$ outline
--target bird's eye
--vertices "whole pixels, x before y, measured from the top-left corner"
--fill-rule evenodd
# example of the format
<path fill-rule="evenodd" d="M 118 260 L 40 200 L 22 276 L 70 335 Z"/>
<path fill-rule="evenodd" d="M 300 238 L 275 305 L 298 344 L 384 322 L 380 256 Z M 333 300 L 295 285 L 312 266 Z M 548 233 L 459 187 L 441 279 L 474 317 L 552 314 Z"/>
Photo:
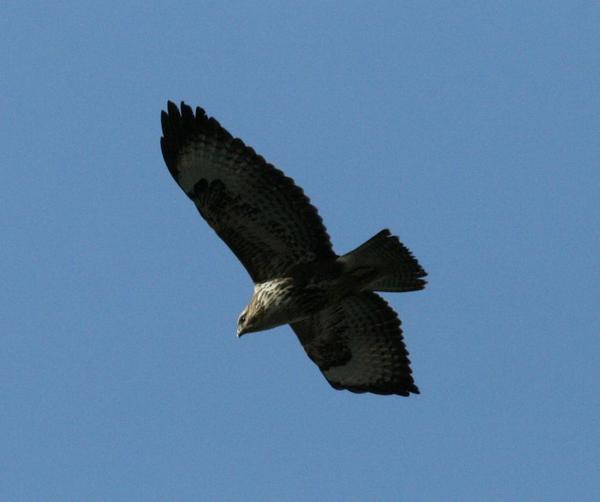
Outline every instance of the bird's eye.
<path fill-rule="evenodd" d="M 238 322 L 242 324 L 245 323 L 246 319 L 246 314 L 242 314 L 240 317 Z"/>

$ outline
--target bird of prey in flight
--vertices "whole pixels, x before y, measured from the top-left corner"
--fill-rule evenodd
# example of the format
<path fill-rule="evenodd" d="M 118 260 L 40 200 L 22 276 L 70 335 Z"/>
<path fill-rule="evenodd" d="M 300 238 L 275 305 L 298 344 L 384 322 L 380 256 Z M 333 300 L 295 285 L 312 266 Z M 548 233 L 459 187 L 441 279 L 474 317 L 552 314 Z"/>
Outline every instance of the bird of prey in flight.
<path fill-rule="evenodd" d="M 335 253 L 320 216 L 301 188 L 239 139 L 234 137 L 202 109 L 168 102 L 167 111 L 161 114 L 162 129 L 161 146 L 163 157 L 170 173 L 207 222 L 243 264 L 254 283 L 253 297 L 239 317 L 237 325 L 238 336 L 287 324 L 293 329 L 308 356 L 319 368 L 332 387 L 359 393 L 392 394 L 405 396 L 420 393 L 414 381 L 397 314 L 375 291 L 390 292 L 416 291 L 424 288 L 426 272 L 403 244 L 386 229 L 348 253 L 341 255 Z"/>

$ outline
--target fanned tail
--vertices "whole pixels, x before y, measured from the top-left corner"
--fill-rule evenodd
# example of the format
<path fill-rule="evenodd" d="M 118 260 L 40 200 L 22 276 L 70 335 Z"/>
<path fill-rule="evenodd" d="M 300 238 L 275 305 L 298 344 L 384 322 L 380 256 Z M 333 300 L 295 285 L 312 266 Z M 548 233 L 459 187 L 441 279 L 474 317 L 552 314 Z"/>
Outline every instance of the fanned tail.
<path fill-rule="evenodd" d="M 403 292 L 420 290 L 425 287 L 426 282 L 423 278 L 427 275 L 425 271 L 407 248 L 399 241 L 398 237 L 392 235 L 388 229 L 384 229 L 360 246 L 342 257 L 341 260 L 348 264 L 351 268 L 368 268 L 377 270 L 377 277 L 369 283 L 368 289 L 375 291 L 392 292 Z"/>

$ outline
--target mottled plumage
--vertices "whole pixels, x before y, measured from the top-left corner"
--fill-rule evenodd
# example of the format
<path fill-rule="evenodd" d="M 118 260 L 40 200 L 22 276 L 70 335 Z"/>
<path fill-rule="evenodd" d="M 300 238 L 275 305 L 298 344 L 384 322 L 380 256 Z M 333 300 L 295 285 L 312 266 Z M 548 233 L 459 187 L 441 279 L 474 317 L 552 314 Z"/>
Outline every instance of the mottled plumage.
<path fill-rule="evenodd" d="M 298 186 L 239 139 L 233 137 L 213 118 L 209 118 L 201 108 L 192 109 L 182 102 L 181 109 L 169 101 L 167 111 L 161 115 L 163 133 L 161 148 L 167 167 L 175 180 L 196 206 L 202 216 L 232 250 L 247 270 L 255 284 L 253 297 L 238 319 L 238 335 L 267 329 L 284 324 L 290 324 L 308 355 L 317 365 L 334 388 L 360 392 L 406 395 L 419 392 L 413 381 L 407 352 L 404 345 L 399 320 L 387 303 L 373 291 L 411 291 L 423 289 L 425 272 L 407 249 L 386 229 L 351 252 L 341 256 L 334 253 L 329 237 L 318 213 Z"/>

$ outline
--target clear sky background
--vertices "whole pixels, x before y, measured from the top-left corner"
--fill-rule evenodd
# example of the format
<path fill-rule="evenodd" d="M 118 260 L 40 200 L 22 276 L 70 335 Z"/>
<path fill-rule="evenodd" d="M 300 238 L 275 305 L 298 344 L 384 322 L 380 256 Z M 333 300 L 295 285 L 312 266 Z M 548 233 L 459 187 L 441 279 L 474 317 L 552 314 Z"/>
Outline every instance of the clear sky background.
<path fill-rule="evenodd" d="M 0 500 L 359 500 L 600 500 L 599 238 L 600 138 L 600 3 L 591 1 L 421 2 L 3 2 L 0 11 L 2 198 L 0 202 Z M 421 395 L 406 398 L 334 392 L 303 352 L 288 326 L 236 340 L 234 323 L 251 294 L 251 282 L 241 265 L 205 223 L 168 174 L 159 150 L 160 114 L 168 99 L 199 105 L 300 184 L 319 209 L 339 253 L 351 249 L 386 226 L 400 236 L 429 272 L 430 285 L 424 292 L 386 296 L 401 317 Z"/>

